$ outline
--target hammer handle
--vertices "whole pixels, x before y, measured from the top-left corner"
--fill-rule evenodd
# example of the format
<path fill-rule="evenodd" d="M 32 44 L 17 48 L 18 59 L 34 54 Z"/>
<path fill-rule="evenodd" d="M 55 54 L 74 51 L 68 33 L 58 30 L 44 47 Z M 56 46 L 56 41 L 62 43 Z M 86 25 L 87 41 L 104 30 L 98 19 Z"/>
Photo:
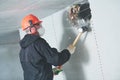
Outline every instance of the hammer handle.
<path fill-rule="evenodd" d="M 72 46 L 75 46 L 80 38 L 82 34 L 82 32 L 80 32 L 75 39 L 72 44 Z"/>

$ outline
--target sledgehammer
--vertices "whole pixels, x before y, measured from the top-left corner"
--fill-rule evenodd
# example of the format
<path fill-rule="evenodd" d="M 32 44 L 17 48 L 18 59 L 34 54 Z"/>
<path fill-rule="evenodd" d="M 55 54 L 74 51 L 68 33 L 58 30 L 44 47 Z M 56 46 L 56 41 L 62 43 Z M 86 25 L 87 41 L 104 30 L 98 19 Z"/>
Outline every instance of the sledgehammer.
<path fill-rule="evenodd" d="M 87 26 L 82 26 L 84 27 L 81 27 L 77 30 L 79 30 L 79 33 L 75 39 L 72 44 L 70 44 L 68 49 L 71 50 L 71 51 L 69 52 L 74 53 L 74 51 L 72 51 L 74 48 L 77 48 L 75 47 L 81 36 L 84 32 L 89 32 L 90 30 L 91 29 Z"/>

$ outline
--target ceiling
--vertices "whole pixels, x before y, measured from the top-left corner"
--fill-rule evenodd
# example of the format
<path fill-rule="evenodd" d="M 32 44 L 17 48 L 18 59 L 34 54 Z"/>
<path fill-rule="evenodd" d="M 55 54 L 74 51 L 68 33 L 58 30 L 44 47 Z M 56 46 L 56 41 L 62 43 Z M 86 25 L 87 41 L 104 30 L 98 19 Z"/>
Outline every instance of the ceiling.
<path fill-rule="evenodd" d="M 48 16 L 72 4 L 79 1 L 86 1 L 84 0 L 0 0 L 0 44 L 7 43 L 8 43 L 8 40 L 10 44 L 12 39 L 13 41 L 14 36 L 16 39 L 15 43 L 16 42 L 20 39 L 19 38 L 15 36 L 18 36 L 18 29 L 20 28 L 20 24 L 23 17 L 26 15 L 31 13 L 34 14 L 40 18 L 43 18 Z"/>

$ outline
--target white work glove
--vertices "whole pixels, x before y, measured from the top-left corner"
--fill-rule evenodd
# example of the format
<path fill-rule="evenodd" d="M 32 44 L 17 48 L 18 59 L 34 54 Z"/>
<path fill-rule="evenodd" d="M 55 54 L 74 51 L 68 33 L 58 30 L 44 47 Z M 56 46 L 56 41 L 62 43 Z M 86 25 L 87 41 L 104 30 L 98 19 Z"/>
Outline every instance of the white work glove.
<path fill-rule="evenodd" d="M 75 51 L 76 47 L 72 45 L 69 45 L 67 48 L 67 50 L 71 53 L 69 54 L 73 54 Z"/>

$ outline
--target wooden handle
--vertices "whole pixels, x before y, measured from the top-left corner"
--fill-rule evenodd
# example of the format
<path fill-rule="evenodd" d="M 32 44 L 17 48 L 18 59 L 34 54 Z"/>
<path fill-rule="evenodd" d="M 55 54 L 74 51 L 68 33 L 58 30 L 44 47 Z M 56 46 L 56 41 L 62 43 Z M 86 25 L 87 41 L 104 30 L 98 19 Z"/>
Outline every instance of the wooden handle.
<path fill-rule="evenodd" d="M 75 39 L 72 44 L 74 47 L 76 45 L 82 34 L 82 32 L 80 32 Z"/>

